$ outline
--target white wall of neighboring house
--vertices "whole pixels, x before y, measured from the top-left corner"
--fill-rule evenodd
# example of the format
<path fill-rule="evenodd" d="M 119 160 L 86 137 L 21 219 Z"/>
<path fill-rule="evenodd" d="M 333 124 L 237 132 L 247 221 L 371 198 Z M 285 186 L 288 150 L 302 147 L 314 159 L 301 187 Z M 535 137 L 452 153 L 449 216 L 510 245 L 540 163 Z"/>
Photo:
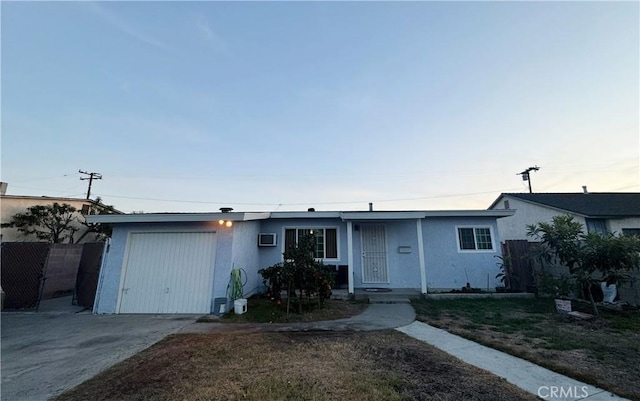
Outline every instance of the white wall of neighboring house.
<path fill-rule="evenodd" d="M 83 199 L 69 198 L 37 197 L 4 195 L 6 196 L 0 196 L 0 222 L 4 224 L 10 222 L 12 217 L 18 213 L 25 213 L 29 207 L 40 205 L 51 205 L 56 202 L 60 204 L 66 203 L 72 206 L 78 210 L 78 218 L 83 221 L 83 216 L 79 213 L 82 209 L 83 205 L 91 205 L 89 201 Z M 18 242 L 22 241 L 31 242 L 35 242 L 40 241 L 34 236 L 26 237 L 15 228 L 1 228 L 1 242 Z M 87 229 L 84 225 L 77 223 L 73 225 L 79 229 L 74 236 L 75 239 L 79 238 Z M 92 233 L 83 238 L 82 242 L 93 242 L 97 238 Z"/>
<path fill-rule="evenodd" d="M 628 217 L 630 218 L 618 219 L 609 219 L 608 221 L 607 228 L 612 232 L 618 234 L 622 234 L 622 229 L 640 229 L 640 217 Z"/>
<path fill-rule="evenodd" d="M 533 241 L 533 238 L 527 236 L 527 225 L 536 224 L 540 222 L 551 222 L 554 217 L 568 214 L 563 211 L 541 206 L 505 195 L 492 209 L 505 209 L 504 201 L 508 199 L 509 209 L 516 210 L 516 212 L 513 216 L 501 218 L 497 220 L 498 230 L 500 234 L 501 241 L 510 240 L 526 240 Z M 585 226 L 586 223 L 583 217 L 574 215 L 574 220 Z"/>
<path fill-rule="evenodd" d="M 498 229 L 502 241 L 509 240 L 526 240 L 533 241 L 533 239 L 527 236 L 527 225 L 534 224 L 541 222 L 551 222 L 554 217 L 569 214 L 574 215 L 574 220 L 582 224 L 586 233 L 586 221 L 584 217 L 549 207 L 539 206 L 539 205 L 508 196 L 503 196 L 492 209 L 505 209 L 504 200 L 508 201 L 509 208 L 517 212 L 512 216 L 498 219 Z M 640 217 L 630 217 L 626 218 L 618 218 L 606 219 L 607 230 L 617 234 L 621 234 L 623 229 L 635 229 L 640 228 Z"/>

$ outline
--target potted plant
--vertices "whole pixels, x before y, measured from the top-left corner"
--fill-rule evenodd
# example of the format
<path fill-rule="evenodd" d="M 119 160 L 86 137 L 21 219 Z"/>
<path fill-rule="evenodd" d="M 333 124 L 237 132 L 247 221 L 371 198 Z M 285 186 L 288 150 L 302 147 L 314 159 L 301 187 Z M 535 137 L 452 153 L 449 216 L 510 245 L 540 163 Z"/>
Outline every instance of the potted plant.
<path fill-rule="evenodd" d="M 230 280 L 227 288 L 227 292 L 229 296 L 233 302 L 235 314 L 244 314 L 247 310 L 247 300 L 244 296 L 244 286 L 247 281 L 247 274 L 245 270 L 241 268 L 232 268 L 230 276 Z"/>

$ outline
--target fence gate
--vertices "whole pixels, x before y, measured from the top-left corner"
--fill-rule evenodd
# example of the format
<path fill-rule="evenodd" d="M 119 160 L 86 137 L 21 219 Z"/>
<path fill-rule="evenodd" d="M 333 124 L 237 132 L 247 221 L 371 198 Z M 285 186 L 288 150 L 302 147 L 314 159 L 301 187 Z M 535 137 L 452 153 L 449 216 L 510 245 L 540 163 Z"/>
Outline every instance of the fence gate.
<path fill-rule="evenodd" d="M 37 307 L 40 298 L 41 282 L 44 265 L 45 265 L 51 244 L 34 242 L 30 243 L 16 242 L 4 242 L 1 247 L 1 284 L 2 288 L 5 293 L 4 308 L 11 309 L 25 309 Z"/>
<path fill-rule="evenodd" d="M 535 244 L 526 240 L 508 240 L 501 244 L 502 246 L 502 254 L 510 259 L 512 268 L 512 273 L 517 279 L 513 289 L 525 291 L 527 287 L 535 284 L 533 276 L 533 267 L 529 255 L 530 247 Z"/>
<path fill-rule="evenodd" d="M 1 285 L 5 295 L 3 307 L 9 309 L 37 309 L 41 300 L 64 295 L 73 295 L 73 303 L 88 308 L 92 308 L 96 290 L 104 243 L 66 244 L 56 244 L 32 242 L 7 242 L 2 244 L 1 251 Z"/>
<path fill-rule="evenodd" d="M 83 249 L 83 244 L 51 244 L 51 246 L 44 271 L 41 299 L 48 299 L 66 295 L 72 295 L 73 291 L 75 287 L 78 269 Z"/>
<path fill-rule="evenodd" d="M 74 297 L 74 304 L 92 309 L 96 292 L 102 258 L 103 248 L 106 243 L 85 243 L 83 249 L 78 270 L 77 278 Z"/>

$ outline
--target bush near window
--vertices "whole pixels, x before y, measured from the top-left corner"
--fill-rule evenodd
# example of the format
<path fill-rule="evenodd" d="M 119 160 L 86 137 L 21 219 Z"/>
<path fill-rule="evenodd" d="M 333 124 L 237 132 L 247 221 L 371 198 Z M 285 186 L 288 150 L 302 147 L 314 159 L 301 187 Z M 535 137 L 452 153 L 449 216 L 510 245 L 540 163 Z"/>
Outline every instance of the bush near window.
<path fill-rule="evenodd" d="M 284 261 L 263 269 L 259 270 L 268 295 L 276 302 L 281 305 L 281 291 L 287 291 L 286 309 L 288 315 L 292 307 L 297 307 L 299 313 L 303 313 L 304 309 L 311 310 L 315 307 L 320 307 L 331 295 L 331 288 L 334 282 L 335 273 L 325 268 L 324 264 L 313 257 L 315 246 L 313 235 L 307 235 L 298 239 L 298 243 L 285 250 Z"/>

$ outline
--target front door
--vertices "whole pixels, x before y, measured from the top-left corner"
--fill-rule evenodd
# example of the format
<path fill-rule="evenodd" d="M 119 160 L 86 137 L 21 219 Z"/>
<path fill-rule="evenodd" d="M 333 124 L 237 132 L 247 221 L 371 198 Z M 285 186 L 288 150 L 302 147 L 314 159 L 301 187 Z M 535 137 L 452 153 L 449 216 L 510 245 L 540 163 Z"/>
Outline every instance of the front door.
<path fill-rule="evenodd" d="M 384 225 L 361 225 L 362 263 L 362 277 L 363 283 L 388 283 L 386 247 L 385 229 Z"/>

